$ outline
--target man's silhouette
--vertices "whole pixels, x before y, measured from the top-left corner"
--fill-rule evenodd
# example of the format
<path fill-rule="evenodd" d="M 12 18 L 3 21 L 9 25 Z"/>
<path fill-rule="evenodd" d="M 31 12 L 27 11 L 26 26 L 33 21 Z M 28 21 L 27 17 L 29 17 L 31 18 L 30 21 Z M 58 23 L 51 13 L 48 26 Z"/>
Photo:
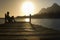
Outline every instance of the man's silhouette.
<path fill-rule="evenodd" d="M 6 15 L 5 13 L 5 23 L 10 23 L 10 18 L 9 13 L 8 11 Z"/>

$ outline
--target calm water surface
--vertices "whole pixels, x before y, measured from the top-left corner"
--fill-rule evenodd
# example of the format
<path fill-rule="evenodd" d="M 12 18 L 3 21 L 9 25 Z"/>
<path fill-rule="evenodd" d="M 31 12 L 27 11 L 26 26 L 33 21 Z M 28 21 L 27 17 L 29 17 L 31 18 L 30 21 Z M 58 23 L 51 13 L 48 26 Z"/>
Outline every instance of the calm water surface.
<path fill-rule="evenodd" d="M 32 24 L 41 25 L 44 27 L 52 28 L 56 30 L 60 30 L 60 19 L 32 19 Z M 28 17 L 27 19 L 14 19 L 19 22 L 21 21 L 24 21 L 29 22 L 29 21 Z M 0 24 L 4 23 L 4 19 L 0 19 Z"/>
<path fill-rule="evenodd" d="M 52 28 L 56 30 L 60 30 L 60 19 L 32 19 L 32 23 L 38 25 L 42 25 L 44 27 Z"/>

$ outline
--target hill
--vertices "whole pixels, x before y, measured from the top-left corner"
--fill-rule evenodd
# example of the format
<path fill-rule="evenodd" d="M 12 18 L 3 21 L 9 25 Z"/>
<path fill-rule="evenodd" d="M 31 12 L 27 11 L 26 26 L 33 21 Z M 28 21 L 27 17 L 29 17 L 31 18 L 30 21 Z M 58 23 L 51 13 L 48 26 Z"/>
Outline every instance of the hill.
<path fill-rule="evenodd" d="M 33 17 L 38 18 L 60 18 L 60 6 L 56 3 L 55 3 L 50 7 L 46 8 L 42 8 L 38 14 L 33 15 Z"/>

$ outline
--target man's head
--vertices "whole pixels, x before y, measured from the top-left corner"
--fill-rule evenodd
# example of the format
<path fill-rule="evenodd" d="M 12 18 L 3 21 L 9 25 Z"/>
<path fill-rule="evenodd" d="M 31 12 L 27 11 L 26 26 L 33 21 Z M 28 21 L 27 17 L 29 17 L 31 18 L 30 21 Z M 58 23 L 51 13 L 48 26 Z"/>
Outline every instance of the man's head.
<path fill-rule="evenodd" d="M 6 13 L 9 14 L 9 12 Z"/>

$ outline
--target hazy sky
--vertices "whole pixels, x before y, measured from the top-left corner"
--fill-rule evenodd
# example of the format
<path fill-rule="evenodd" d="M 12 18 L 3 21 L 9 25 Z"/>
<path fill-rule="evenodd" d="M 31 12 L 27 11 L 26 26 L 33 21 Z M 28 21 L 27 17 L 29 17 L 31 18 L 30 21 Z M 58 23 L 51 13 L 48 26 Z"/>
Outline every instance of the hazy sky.
<path fill-rule="evenodd" d="M 22 17 L 23 13 L 21 11 L 21 6 L 24 1 L 29 1 L 33 2 L 34 6 L 35 4 L 35 8 L 36 8 L 34 13 L 36 13 L 40 11 L 42 7 L 43 8 L 46 8 L 50 6 L 54 3 L 56 3 L 60 5 L 60 0 L 0 0 L 0 17 L 4 17 L 4 14 L 8 11 L 9 11 L 11 16 L 13 15 L 16 16 L 20 16 L 21 15 Z"/>

